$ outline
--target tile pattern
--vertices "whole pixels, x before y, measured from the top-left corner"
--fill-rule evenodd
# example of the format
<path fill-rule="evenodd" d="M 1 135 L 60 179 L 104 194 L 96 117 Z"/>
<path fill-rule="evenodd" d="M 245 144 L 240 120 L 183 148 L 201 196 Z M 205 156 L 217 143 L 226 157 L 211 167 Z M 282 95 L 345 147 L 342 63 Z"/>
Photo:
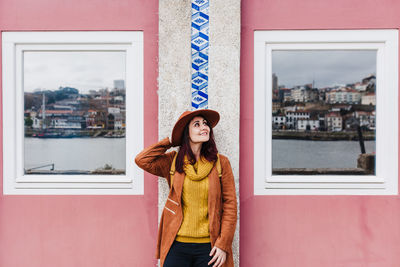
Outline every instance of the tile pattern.
<path fill-rule="evenodd" d="M 208 64 L 209 40 L 209 0 L 192 0 L 191 36 L 192 70 L 192 77 L 191 81 L 192 89 L 192 109 L 204 109 L 208 108 L 208 72 L 209 68 Z"/>

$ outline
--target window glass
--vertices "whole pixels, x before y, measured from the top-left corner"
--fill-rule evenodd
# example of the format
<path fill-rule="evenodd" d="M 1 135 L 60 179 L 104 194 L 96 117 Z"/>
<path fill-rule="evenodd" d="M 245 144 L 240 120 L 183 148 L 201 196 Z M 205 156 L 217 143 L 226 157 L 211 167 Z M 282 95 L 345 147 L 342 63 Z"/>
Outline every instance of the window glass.
<path fill-rule="evenodd" d="M 378 89 L 376 83 L 376 66 L 377 50 L 272 50 L 272 116 L 284 116 L 288 119 L 286 124 L 272 126 L 272 162 L 273 174 L 284 173 L 281 169 L 301 168 L 335 168 L 339 169 L 356 168 L 359 155 L 363 152 L 361 146 L 365 148 L 365 153 L 375 155 L 375 133 L 376 93 Z M 368 174 L 375 175 L 375 169 Z M 291 111 L 296 112 L 290 117 Z M 279 173 L 273 171 L 280 169 Z"/>
<path fill-rule="evenodd" d="M 25 51 L 23 57 L 24 121 L 24 174 L 103 174 L 114 175 L 125 174 L 125 135 L 126 121 L 125 94 L 126 52 L 113 51 Z"/>

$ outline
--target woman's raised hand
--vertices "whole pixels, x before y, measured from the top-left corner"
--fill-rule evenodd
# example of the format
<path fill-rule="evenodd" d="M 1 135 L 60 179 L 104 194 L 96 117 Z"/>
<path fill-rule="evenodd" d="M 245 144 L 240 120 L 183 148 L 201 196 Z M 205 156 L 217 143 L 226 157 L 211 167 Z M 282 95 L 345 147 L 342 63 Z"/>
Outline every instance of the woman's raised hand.
<path fill-rule="evenodd" d="M 218 267 L 222 266 L 222 265 L 226 260 L 226 252 L 219 248 L 215 246 L 214 246 L 209 255 L 213 257 L 209 263 L 207 264 L 210 265 L 214 262 L 215 262 L 213 266 L 214 267 Z"/>

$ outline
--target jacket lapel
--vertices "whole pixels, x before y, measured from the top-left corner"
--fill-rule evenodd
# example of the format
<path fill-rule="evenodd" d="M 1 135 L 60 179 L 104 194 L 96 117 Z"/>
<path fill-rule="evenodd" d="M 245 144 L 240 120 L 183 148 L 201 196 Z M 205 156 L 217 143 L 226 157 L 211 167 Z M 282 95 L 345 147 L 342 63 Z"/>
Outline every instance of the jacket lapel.
<path fill-rule="evenodd" d="M 216 179 L 219 179 L 217 171 L 215 165 L 214 167 L 211 171 L 208 177 L 209 181 L 208 196 L 208 210 L 210 227 L 210 231 L 212 231 L 213 223 L 214 218 L 215 220 L 216 200 L 217 192 L 219 184 L 219 181 Z"/>
<path fill-rule="evenodd" d="M 183 186 L 184 179 L 185 175 L 184 173 L 180 173 L 176 171 L 174 175 L 173 187 L 176 193 L 177 193 L 178 201 L 181 202 L 181 198 Z"/>

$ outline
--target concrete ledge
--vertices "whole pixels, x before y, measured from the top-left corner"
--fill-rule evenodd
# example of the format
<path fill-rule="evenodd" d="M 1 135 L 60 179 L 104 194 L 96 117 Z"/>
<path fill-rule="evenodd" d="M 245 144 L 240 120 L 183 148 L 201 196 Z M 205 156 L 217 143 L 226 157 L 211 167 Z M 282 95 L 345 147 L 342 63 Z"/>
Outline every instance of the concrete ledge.
<path fill-rule="evenodd" d="M 336 168 L 277 168 L 272 170 L 273 175 L 372 175 L 372 173 L 367 170 L 360 168 L 344 168 L 340 169 Z"/>
<path fill-rule="evenodd" d="M 369 154 L 360 154 L 357 161 L 357 167 L 360 168 L 364 169 L 369 174 L 374 174 L 375 172 L 375 154 L 371 154 L 371 153 Z"/>

